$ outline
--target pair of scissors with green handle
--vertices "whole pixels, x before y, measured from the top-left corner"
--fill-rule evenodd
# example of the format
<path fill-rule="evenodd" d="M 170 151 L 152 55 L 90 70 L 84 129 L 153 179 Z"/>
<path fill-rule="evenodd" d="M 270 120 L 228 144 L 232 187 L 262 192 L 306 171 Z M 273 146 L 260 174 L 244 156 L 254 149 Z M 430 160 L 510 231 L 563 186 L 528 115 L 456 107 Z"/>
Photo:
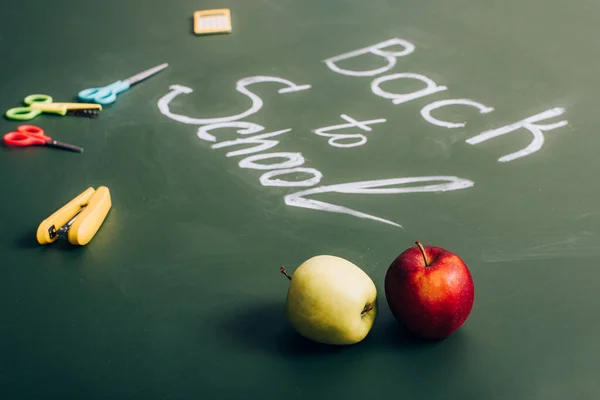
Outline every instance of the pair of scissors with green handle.
<path fill-rule="evenodd" d="M 124 80 L 119 80 L 109 85 L 102 87 L 85 89 L 79 92 L 78 96 L 81 101 L 88 102 L 92 102 L 102 104 L 109 104 L 115 102 L 118 94 L 128 90 L 131 86 L 144 80 L 164 69 L 169 66 L 165 63 L 139 73 Z"/>
<path fill-rule="evenodd" d="M 54 103 L 51 96 L 43 94 L 33 94 L 26 97 L 24 100 L 26 107 L 17 107 L 9 109 L 5 114 L 7 118 L 15 120 L 30 120 L 45 112 L 62 115 L 62 116 L 69 115 L 92 117 L 96 117 L 98 112 L 102 109 L 100 105 L 95 105 L 75 103 Z"/>

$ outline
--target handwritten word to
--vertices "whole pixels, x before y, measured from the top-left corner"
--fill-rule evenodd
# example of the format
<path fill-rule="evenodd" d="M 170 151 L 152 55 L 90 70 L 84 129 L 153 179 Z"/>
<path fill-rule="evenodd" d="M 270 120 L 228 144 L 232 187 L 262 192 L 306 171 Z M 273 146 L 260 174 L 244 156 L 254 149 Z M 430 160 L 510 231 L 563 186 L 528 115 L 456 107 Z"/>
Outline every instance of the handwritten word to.
<path fill-rule="evenodd" d="M 413 44 L 405 40 L 397 38 L 393 38 L 388 40 L 366 47 L 326 59 L 325 64 L 333 71 L 339 74 L 355 77 L 372 77 L 388 72 L 394 68 L 399 57 L 404 57 L 414 52 L 416 48 Z M 426 76 L 417 73 L 407 72 L 379 76 L 371 81 L 371 91 L 376 95 L 385 99 L 390 99 L 392 103 L 397 105 L 445 91 L 449 88 L 438 84 Z M 533 136 L 531 143 L 524 148 L 499 158 L 498 162 L 508 162 L 531 154 L 540 150 L 544 142 L 544 132 L 568 125 L 568 121 L 564 120 L 549 124 L 538 124 L 542 121 L 556 117 L 564 113 L 566 109 L 557 107 L 545 111 L 507 126 L 483 132 L 466 140 L 468 144 L 474 145 L 511 132 L 526 130 Z M 475 108 L 482 114 L 488 114 L 495 109 L 470 99 L 459 98 L 457 99 L 441 100 L 435 101 L 423 107 L 420 113 L 425 120 L 434 125 L 450 129 L 465 127 L 465 122 L 458 123 L 441 120 L 431 116 L 432 111 L 444 107 L 461 105 Z M 342 62 L 360 56 L 374 56 L 385 59 L 386 65 L 378 68 L 367 70 L 352 70 L 343 68 L 338 65 Z M 416 80 L 422 82 L 425 87 L 410 93 L 393 93 L 385 90 L 381 87 L 388 82 L 398 80 Z M 389 51 L 389 47 L 400 46 L 401 51 Z"/>
<path fill-rule="evenodd" d="M 204 118 L 192 117 L 172 112 L 170 104 L 177 96 L 193 93 L 191 88 L 179 85 L 172 85 L 169 92 L 159 99 L 158 106 L 161 113 L 171 119 L 185 124 L 198 126 L 196 133 L 198 138 L 211 144 L 211 149 L 227 149 L 226 157 L 241 157 L 238 162 L 239 168 L 264 171 L 258 180 L 264 187 L 306 188 L 284 196 L 284 203 L 290 206 L 334 213 L 339 213 L 401 227 L 398 223 L 346 207 L 313 199 L 315 195 L 328 193 L 373 195 L 378 194 L 398 194 L 453 191 L 472 187 L 475 182 L 454 176 L 430 176 L 389 178 L 318 186 L 325 176 L 321 171 L 306 165 L 306 160 L 301 152 L 273 151 L 280 144 L 279 137 L 292 132 L 291 128 L 265 132 L 265 126 L 242 120 L 262 110 L 264 104 L 263 99 L 248 88 L 258 84 L 276 84 L 282 87 L 277 90 L 277 94 L 284 95 L 308 91 L 312 85 L 295 83 L 289 80 L 272 76 L 252 76 L 238 80 L 235 87 L 237 92 L 247 97 L 252 103 L 247 110 L 225 117 Z M 339 74 L 355 77 L 374 77 L 388 72 L 397 65 L 397 60 L 414 52 L 417 47 L 405 40 L 395 38 L 324 60 L 329 69 Z M 448 90 L 446 86 L 440 85 L 424 75 L 410 72 L 401 72 L 375 77 L 371 83 L 371 91 L 379 97 L 391 100 L 395 106 Z M 502 157 L 497 161 L 506 162 L 537 152 L 543 145 L 545 132 L 567 125 L 567 120 L 546 124 L 541 122 L 564 114 L 564 108 L 553 108 L 498 129 L 488 130 L 466 140 L 467 144 L 474 145 L 512 132 L 527 130 L 534 136 L 532 142 L 525 148 Z M 317 136 L 327 138 L 328 145 L 338 148 L 350 148 L 364 145 L 368 140 L 366 133 L 374 131 L 372 126 L 386 122 L 384 118 L 359 121 L 345 114 L 339 116 L 345 123 L 327 126 L 311 131 Z M 495 109 L 470 99 L 457 98 L 434 101 L 422 108 L 420 114 L 425 120 L 434 125 L 449 129 L 464 128 L 467 122 L 452 122 L 435 118 L 431 113 L 440 108 L 450 106 L 462 106 L 473 107 L 481 114 L 491 113 Z M 360 56 L 375 56 L 385 59 L 386 65 L 370 70 L 352 70 L 339 67 L 343 61 Z M 410 79 L 422 82 L 425 87 L 410 93 L 393 93 L 383 89 L 388 82 L 401 79 Z M 216 132 L 224 129 L 234 130 L 240 136 L 232 140 L 217 141 Z M 389 51 L 391 46 L 401 46 L 399 51 Z M 299 181 L 298 176 L 305 177 Z"/>
<path fill-rule="evenodd" d="M 314 131 L 315 134 L 320 136 L 329 137 L 328 144 L 334 147 L 344 148 L 360 146 L 367 142 L 367 138 L 362 134 L 331 134 L 332 131 L 356 127 L 369 132 L 373 130 L 367 125 L 385 122 L 385 119 L 379 119 L 367 121 L 357 121 L 350 117 L 341 113 L 340 117 L 348 122 L 347 124 L 343 124 L 321 128 Z M 348 139 L 358 139 L 358 141 L 353 141 L 349 143 L 339 142 Z"/>

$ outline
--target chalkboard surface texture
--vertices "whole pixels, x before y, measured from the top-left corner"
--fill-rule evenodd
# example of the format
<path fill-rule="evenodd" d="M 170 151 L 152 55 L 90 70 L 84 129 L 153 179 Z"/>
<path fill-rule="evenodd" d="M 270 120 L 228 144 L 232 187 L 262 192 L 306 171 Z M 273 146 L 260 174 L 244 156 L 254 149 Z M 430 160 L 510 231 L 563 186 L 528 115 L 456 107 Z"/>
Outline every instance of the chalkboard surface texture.
<path fill-rule="evenodd" d="M 51 139 L 83 148 L 83 153 L 45 146 L 0 146 L 0 218 L 0 398 L 8 400 L 181 399 L 393 399 L 528 400 L 600 399 L 600 317 L 600 219 L 598 75 L 600 60 L 600 3 L 591 1 L 440 1 L 332 0 L 120 1 L 28 0 L 6 4 L 0 16 L 2 136 L 24 125 L 38 126 Z M 451 251 L 467 264 L 474 284 L 474 302 L 468 318 L 457 331 L 442 340 L 426 340 L 412 333 L 395 318 L 385 294 L 385 277 L 391 262 L 417 242 Z M 329 254 L 356 264 L 376 286 L 376 318 L 365 339 L 350 345 L 326 345 L 302 336 L 290 323 L 285 307 L 290 277 L 308 258 Z M 70 243 L 57 225 L 40 233 L 53 243 L 39 244 L 35 234 L 42 221 L 84 192 L 89 212 L 71 207 L 72 225 L 86 244 Z M 61 114 L 44 110 L 30 120 L 13 120 L 4 114 L 32 94 L 50 96 L 54 103 L 72 103 L 91 110 Z M 81 100 L 85 94 L 108 99 L 112 92 L 81 91 L 109 86 L 116 92 L 112 101 Z M 126 79 L 157 66 L 163 69 L 132 86 Z M 363 292 L 346 290 L 349 297 Z M 36 103 L 29 110 L 52 103 Z"/>

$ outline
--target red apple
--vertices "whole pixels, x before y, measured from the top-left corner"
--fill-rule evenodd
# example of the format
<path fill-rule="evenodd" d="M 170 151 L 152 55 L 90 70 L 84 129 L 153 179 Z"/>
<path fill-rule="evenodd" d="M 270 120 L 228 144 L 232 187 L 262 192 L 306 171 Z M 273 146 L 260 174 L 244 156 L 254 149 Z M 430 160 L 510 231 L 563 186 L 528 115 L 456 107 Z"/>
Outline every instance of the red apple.
<path fill-rule="evenodd" d="M 461 258 L 452 252 L 436 246 L 423 246 L 418 240 L 415 246 L 409 248 L 399 255 L 390 265 L 385 276 L 385 293 L 388 304 L 395 318 L 411 332 L 421 338 L 438 340 L 448 337 L 461 327 L 471 312 L 474 300 L 474 284 L 469 270 Z"/>

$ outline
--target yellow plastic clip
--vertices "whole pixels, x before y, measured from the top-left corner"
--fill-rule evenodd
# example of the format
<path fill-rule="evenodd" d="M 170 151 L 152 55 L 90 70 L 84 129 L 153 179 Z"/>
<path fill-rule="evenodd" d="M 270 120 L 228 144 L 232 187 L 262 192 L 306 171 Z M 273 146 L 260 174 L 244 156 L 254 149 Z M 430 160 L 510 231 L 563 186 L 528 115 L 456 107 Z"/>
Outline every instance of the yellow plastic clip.
<path fill-rule="evenodd" d="M 39 244 L 48 244 L 54 242 L 58 239 L 60 233 L 68 232 L 67 237 L 70 243 L 76 245 L 85 245 L 90 242 L 102 224 L 108 213 L 111 207 L 111 200 L 109 188 L 102 186 L 97 189 L 90 187 L 76 197 L 43 221 L 38 227 L 36 236 Z"/>

